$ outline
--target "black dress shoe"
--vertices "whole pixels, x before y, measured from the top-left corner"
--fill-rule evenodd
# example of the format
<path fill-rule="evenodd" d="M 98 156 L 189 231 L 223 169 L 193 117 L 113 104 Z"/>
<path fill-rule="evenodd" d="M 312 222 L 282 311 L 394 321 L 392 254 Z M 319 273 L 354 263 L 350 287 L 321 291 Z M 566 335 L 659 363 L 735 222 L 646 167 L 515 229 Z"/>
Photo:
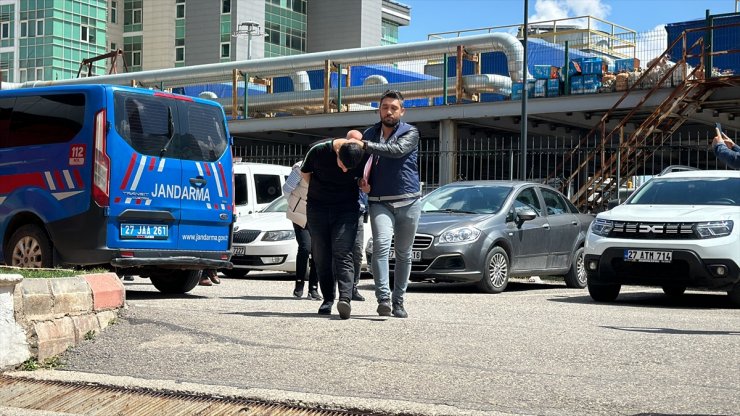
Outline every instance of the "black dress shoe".
<path fill-rule="evenodd" d="M 321 300 L 323 299 L 316 289 L 309 289 L 309 291 L 307 297 L 308 299 L 313 300 Z"/>
<path fill-rule="evenodd" d="M 321 305 L 318 311 L 318 314 L 323 315 L 330 315 L 333 304 L 333 301 L 324 301 Z"/>
<path fill-rule="evenodd" d="M 361 295 L 357 289 L 355 288 L 353 291 L 351 300 L 354 301 L 365 301 L 365 297 Z"/>
<path fill-rule="evenodd" d="M 381 316 L 391 316 L 391 305 L 389 301 L 387 300 L 383 300 L 379 302 L 377 309 L 377 313 Z"/>
<path fill-rule="evenodd" d="M 350 318 L 351 314 L 351 307 L 350 300 L 345 298 L 341 298 L 343 299 L 340 299 L 337 305 L 337 309 L 339 313 L 341 319 L 345 320 Z"/>
<path fill-rule="evenodd" d="M 403 303 L 397 302 L 399 303 L 393 303 L 392 310 L 392 315 L 398 318 L 406 318 L 409 316 L 408 315 L 404 308 Z"/>
<path fill-rule="evenodd" d="M 296 281 L 295 286 L 295 288 L 293 292 L 293 296 L 300 298 L 303 296 L 304 285 L 304 281 Z"/>

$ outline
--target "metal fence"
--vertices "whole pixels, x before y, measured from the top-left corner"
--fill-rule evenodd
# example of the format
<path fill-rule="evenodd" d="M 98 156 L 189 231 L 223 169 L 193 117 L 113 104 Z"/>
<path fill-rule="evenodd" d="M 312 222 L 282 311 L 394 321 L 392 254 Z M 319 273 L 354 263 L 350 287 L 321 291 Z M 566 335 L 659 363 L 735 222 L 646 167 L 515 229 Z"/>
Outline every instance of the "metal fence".
<path fill-rule="evenodd" d="M 515 179 L 519 173 L 520 149 L 519 136 L 496 136 L 492 137 L 467 137 L 458 139 L 456 152 L 440 152 L 437 138 L 424 138 L 419 141 L 419 170 L 425 193 L 441 185 L 439 181 L 439 164 L 452 158 L 456 180 L 506 180 Z M 597 172 L 600 162 L 619 152 L 620 144 L 615 141 L 604 146 L 593 144 L 581 147 L 566 161 L 565 155 L 571 153 L 581 138 L 533 137 L 528 140 L 527 164 L 529 180 L 546 182 L 556 187 L 569 196 L 590 178 L 578 176 L 570 181 L 566 180 L 581 162 L 594 153 L 588 172 Z M 619 173 L 610 179 L 622 184 L 638 185 L 648 177 L 659 173 L 669 166 L 682 165 L 705 169 L 725 169 L 717 161 L 710 146 L 713 137 L 708 132 L 675 134 L 663 145 L 648 142 L 642 144 L 637 150 L 652 155 L 638 165 L 625 165 L 632 171 Z M 234 156 L 242 161 L 277 164 L 289 166 L 304 157 L 309 146 L 291 144 L 262 144 L 234 148 Z M 593 189 L 589 198 L 603 198 L 604 205 L 611 195 L 602 195 L 598 189 Z"/>

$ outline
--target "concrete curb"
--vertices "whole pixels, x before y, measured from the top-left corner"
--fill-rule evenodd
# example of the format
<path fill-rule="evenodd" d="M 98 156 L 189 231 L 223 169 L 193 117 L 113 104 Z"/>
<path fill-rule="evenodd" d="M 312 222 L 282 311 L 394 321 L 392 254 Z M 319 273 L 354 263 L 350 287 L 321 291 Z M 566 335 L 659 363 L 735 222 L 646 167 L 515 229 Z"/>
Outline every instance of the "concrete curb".
<path fill-rule="evenodd" d="M 107 327 L 112 321 L 116 319 L 121 308 L 125 307 L 125 288 L 115 273 L 101 273 L 64 278 L 40 279 L 25 279 L 19 274 L 0 274 L 0 369 L 16 366 L 29 358 L 34 357 L 41 361 L 59 354 L 84 341 L 88 334 L 96 334 Z"/>

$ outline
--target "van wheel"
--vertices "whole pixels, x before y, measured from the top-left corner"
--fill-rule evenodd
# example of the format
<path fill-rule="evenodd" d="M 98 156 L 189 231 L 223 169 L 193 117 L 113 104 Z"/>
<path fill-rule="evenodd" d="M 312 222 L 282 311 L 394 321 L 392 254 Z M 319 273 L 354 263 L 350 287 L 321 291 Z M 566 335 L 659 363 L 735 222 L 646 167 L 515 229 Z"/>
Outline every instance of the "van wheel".
<path fill-rule="evenodd" d="M 21 227 L 15 231 L 8 242 L 7 247 L 10 249 L 5 251 L 5 263 L 11 266 L 27 268 L 53 268 L 53 263 L 52 254 L 53 252 L 51 243 L 45 231 L 38 226 L 33 224 L 29 224 Z"/>
<path fill-rule="evenodd" d="M 621 289 L 621 284 L 595 284 L 591 282 L 588 282 L 588 290 L 591 297 L 594 301 L 599 302 L 613 302 L 618 296 Z"/>
<path fill-rule="evenodd" d="M 678 297 L 684 294 L 684 293 L 687 288 L 686 286 L 663 286 L 662 289 L 665 294 L 670 297 Z"/>
<path fill-rule="evenodd" d="M 509 279 L 509 259 L 505 250 L 497 246 L 492 249 L 487 255 L 484 265 L 483 273 L 483 277 L 478 284 L 479 288 L 486 293 L 499 293 L 506 289 Z"/>
<path fill-rule="evenodd" d="M 584 248 L 580 247 L 574 254 L 573 257 L 571 267 L 565 276 L 565 283 L 567 288 L 576 288 L 581 289 L 586 287 L 587 283 L 587 275 L 584 262 Z"/>
<path fill-rule="evenodd" d="M 227 277 L 232 278 L 238 279 L 242 279 L 245 278 L 248 273 L 249 273 L 250 269 L 220 269 L 219 271 Z"/>
<path fill-rule="evenodd" d="M 182 294 L 188 292 L 197 286 L 201 278 L 202 270 L 173 270 L 171 273 L 152 275 L 150 279 L 152 283 L 160 292 L 168 294 Z"/>
<path fill-rule="evenodd" d="M 727 292 L 728 295 L 731 301 L 735 306 L 740 307 L 740 283 L 736 284 L 735 284 L 733 288 Z"/>

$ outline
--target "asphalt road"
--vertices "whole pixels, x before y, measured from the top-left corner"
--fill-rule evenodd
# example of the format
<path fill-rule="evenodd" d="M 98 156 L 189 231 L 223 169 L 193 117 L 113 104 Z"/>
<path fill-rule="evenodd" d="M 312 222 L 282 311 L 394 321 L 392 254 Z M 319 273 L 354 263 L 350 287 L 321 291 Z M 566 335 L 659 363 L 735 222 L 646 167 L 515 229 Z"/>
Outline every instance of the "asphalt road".
<path fill-rule="evenodd" d="M 229 394 L 237 388 L 255 396 L 308 403 L 420 414 L 625 415 L 642 413 L 728 415 L 740 415 L 740 309 L 734 308 L 723 293 L 689 292 L 678 300 L 665 297 L 660 290 L 626 287 L 615 304 L 594 304 L 586 290 L 566 289 L 563 283 L 511 283 L 507 291 L 498 295 L 482 295 L 467 285 L 412 284 L 406 301 L 409 319 L 379 317 L 375 312 L 372 280 L 362 280 L 361 288 L 368 302 L 353 302 L 352 319 L 343 321 L 334 310 L 330 317 L 316 315 L 320 302 L 293 298 L 291 277 L 284 274 L 250 274 L 246 280 L 223 279 L 221 286 L 198 287 L 189 294 L 175 297 L 162 296 L 144 278 L 126 283 L 128 308 L 123 319 L 94 339 L 66 353 L 61 373 L 84 379 L 97 377 L 143 384 L 154 380 L 174 386 L 198 386 L 215 394 Z"/>

